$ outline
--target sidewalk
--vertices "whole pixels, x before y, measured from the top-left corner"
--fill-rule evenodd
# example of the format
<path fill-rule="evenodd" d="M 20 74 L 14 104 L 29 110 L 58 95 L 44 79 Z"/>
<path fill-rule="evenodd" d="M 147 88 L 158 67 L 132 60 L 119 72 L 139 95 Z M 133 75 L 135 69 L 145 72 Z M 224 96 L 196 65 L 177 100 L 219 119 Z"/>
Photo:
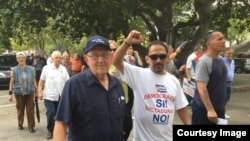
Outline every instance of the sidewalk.
<path fill-rule="evenodd" d="M 250 85 L 241 85 L 239 86 L 233 86 L 232 90 L 233 92 L 242 91 L 250 91 Z"/>
<path fill-rule="evenodd" d="M 246 74 L 242 73 L 244 74 L 240 73 L 242 74 L 235 73 L 235 75 L 234 80 L 232 86 L 233 84 L 232 88 L 233 86 L 232 90 L 233 92 L 240 91 L 250 91 L 250 80 L 249 82 L 250 78 L 250 74 Z"/>
<path fill-rule="evenodd" d="M 17 127 L 18 124 L 17 123 L 16 110 L 14 102 L 8 106 L 4 107 L 0 107 L 0 140 L 3 141 L 15 141 L 13 140 L 22 141 L 45 141 L 47 140 L 46 137 L 47 132 L 46 127 L 46 119 L 44 103 L 43 102 L 39 102 L 40 114 L 40 123 L 37 122 L 37 118 L 36 121 L 35 133 L 29 133 L 29 131 L 27 127 L 27 117 L 25 114 L 24 121 L 24 125 L 23 123 L 24 129 L 22 130 L 18 130 Z M 4 98 L 7 99 L 7 96 Z"/>

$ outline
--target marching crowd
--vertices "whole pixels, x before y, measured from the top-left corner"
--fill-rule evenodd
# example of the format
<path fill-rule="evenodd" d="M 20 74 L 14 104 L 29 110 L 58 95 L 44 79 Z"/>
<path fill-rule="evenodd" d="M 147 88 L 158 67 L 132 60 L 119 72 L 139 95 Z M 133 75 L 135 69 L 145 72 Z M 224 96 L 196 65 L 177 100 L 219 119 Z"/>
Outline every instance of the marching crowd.
<path fill-rule="evenodd" d="M 23 52 L 16 53 L 16 57 L 18 62 L 18 66 L 12 68 L 9 89 L 9 101 L 12 101 L 12 93 L 15 96 L 19 130 L 23 129 L 24 114 L 26 108 L 29 132 L 34 134 L 35 130 L 34 97 L 44 101 L 46 109 L 47 125 L 47 131 L 46 138 L 58 141 L 76 141 L 80 140 L 91 141 L 126 141 L 131 133 L 132 127 L 134 132 L 133 136 L 133 140 L 138 141 L 160 141 L 173 140 L 172 128 L 176 111 L 184 125 L 213 125 L 217 124 L 218 118 L 231 118 L 226 113 L 226 104 L 230 98 L 232 83 L 234 76 L 233 48 L 225 48 L 225 36 L 219 31 L 211 31 L 206 34 L 205 40 L 206 50 L 202 45 L 198 44 L 194 47 L 194 51 L 189 55 L 186 62 L 184 63 L 177 59 L 177 54 L 181 53 L 182 48 L 175 49 L 164 42 L 157 40 L 150 43 L 147 48 L 147 53 L 144 59 L 148 66 L 145 68 L 141 57 L 138 51 L 133 50 L 133 44 L 140 44 L 143 40 L 142 34 L 138 31 L 132 30 L 120 46 L 114 41 L 98 35 L 93 36 L 88 39 L 86 46 L 83 51 L 85 56 L 81 57 L 77 52 L 71 57 L 70 53 L 66 51 L 53 50 L 47 60 L 42 56 L 32 56 L 33 60 L 28 60 Z M 195 86 L 193 95 L 185 94 L 182 88 L 183 79 L 186 79 L 188 83 L 194 82 Z M 186 109 L 188 105 L 192 106 L 192 113 L 191 118 Z M 224 57 L 220 56 L 221 52 L 224 52 Z"/>

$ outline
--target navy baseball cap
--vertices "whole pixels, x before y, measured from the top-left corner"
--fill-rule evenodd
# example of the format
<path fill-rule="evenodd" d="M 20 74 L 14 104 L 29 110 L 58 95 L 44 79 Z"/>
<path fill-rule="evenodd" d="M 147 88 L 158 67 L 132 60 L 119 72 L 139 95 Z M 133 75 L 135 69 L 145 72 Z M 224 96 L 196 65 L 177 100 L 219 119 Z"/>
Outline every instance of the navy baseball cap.
<path fill-rule="evenodd" d="M 93 48 L 97 46 L 102 46 L 109 50 L 111 50 L 109 43 L 107 39 L 99 35 L 95 35 L 88 39 L 86 47 L 84 48 L 84 52 L 86 53 L 92 49 Z"/>

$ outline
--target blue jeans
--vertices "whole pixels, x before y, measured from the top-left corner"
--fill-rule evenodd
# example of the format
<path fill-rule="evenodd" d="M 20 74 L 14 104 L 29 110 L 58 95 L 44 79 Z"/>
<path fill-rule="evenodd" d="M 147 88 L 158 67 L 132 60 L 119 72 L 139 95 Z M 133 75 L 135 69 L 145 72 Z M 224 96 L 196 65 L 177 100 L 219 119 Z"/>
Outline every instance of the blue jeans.
<path fill-rule="evenodd" d="M 232 91 L 232 83 L 227 83 L 227 90 L 226 103 L 228 103 L 230 99 Z"/>
<path fill-rule="evenodd" d="M 52 132 L 51 133 L 53 132 L 54 124 L 54 118 L 56 114 L 58 105 L 58 101 L 52 101 L 44 99 L 44 103 L 47 110 L 46 112 L 47 120 L 47 128 L 48 132 Z"/>

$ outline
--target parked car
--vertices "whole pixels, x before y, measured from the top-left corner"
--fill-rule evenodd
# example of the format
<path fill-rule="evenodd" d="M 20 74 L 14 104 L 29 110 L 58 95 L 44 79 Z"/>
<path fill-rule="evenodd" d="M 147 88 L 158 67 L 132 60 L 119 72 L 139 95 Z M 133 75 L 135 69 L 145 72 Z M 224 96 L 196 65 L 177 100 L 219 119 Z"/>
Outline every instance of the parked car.
<path fill-rule="evenodd" d="M 9 86 L 10 79 L 11 67 L 13 67 L 17 65 L 18 63 L 16 59 L 16 55 L 12 54 L 1 54 L 0 57 L 0 87 L 3 88 L 1 87 L 5 87 Z"/>
<path fill-rule="evenodd" d="M 235 72 L 237 73 L 241 73 L 245 71 L 245 68 L 246 58 L 234 58 L 235 66 Z"/>
<path fill-rule="evenodd" d="M 250 73 L 250 58 L 247 58 L 245 64 L 245 71 L 246 73 Z"/>
<path fill-rule="evenodd" d="M 235 63 L 235 71 L 236 73 L 240 73 L 245 72 L 246 73 L 250 73 L 250 58 L 236 58 L 234 59 Z"/>

